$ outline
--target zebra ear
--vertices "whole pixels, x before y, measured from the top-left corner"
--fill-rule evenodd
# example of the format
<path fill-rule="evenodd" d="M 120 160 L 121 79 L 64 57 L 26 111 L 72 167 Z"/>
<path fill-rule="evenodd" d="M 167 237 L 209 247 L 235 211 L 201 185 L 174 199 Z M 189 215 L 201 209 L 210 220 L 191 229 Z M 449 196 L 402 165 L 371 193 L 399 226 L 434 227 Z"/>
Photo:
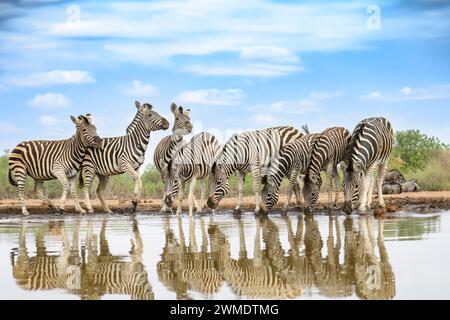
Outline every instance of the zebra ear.
<path fill-rule="evenodd" d="M 173 114 L 177 114 L 177 106 L 173 101 L 170 107 L 171 111 Z"/>
<path fill-rule="evenodd" d="M 75 125 L 79 125 L 80 121 L 78 119 L 71 115 L 70 118 Z"/>
<path fill-rule="evenodd" d="M 211 173 L 214 174 L 215 174 L 216 168 L 217 166 L 216 162 L 214 162 L 211 169 Z"/>
<path fill-rule="evenodd" d="M 141 103 L 140 102 L 136 100 L 135 103 L 136 108 L 137 108 L 139 111 L 141 107 Z"/>
<path fill-rule="evenodd" d="M 92 124 L 93 119 L 92 114 L 88 113 L 87 112 L 86 117 L 87 119 L 89 124 Z"/>
<path fill-rule="evenodd" d="M 183 114 L 187 116 L 189 116 L 190 110 L 191 109 L 187 109 L 183 111 Z"/>
<path fill-rule="evenodd" d="M 181 105 L 178 109 L 179 114 L 180 113 L 183 113 L 183 108 Z"/>

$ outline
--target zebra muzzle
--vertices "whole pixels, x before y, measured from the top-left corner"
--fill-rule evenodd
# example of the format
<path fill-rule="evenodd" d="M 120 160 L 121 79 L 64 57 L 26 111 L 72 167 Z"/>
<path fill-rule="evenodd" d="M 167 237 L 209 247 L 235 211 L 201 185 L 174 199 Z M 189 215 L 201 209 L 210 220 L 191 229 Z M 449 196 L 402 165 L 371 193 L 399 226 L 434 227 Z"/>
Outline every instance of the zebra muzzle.
<path fill-rule="evenodd" d="M 164 204 L 165 202 L 166 206 L 171 207 L 173 202 L 172 197 L 168 195 L 165 197 Z"/>
<path fill-rule="evenodd" d="M 207 203 L 208 207 L 212 209 L 216 209 L 217 205 L 212 199 L 212 197 L 209 197 L 207 201 Z"/>
<path fill-rule="evenodd" d="M 344 204 L 344 208 L 343 209 L 346 214 L 350 215 L 352 213 L 353 209 L 350 203 L 349 202 L 345 202 Z"/>

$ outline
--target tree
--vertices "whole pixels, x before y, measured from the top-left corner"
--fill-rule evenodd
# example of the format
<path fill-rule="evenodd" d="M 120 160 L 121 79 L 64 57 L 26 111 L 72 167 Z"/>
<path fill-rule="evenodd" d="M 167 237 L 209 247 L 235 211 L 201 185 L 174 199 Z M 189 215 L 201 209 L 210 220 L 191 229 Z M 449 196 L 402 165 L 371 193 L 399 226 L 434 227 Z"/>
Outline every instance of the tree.
<path fill-rule="evenodd" d="M 409 172 L 416 170 L 422 170 L 426 165 L 432 155 L 437 151 L 447 149 L 450 147 L 443 143 L 436 137 L 429 137 L 417 130 L 408 130 L 404 131 L 399 131 L 394 134 L 394 146 L 391 159 L 402 170 Z"/>

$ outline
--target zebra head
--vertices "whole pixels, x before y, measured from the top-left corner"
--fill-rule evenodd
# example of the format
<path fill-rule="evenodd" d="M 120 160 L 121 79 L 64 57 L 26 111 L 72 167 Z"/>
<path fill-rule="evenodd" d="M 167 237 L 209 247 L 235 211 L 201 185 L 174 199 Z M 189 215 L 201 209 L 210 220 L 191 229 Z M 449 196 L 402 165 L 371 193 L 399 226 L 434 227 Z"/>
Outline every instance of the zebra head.
<path fill-rule="evenodd" d="M 311 213 L 313 208 L 317 202 L 318 198 L 319 198 L 320 188 L 322 184 L 322 180 L 320 174 L 319 175 L 315 173 L 307 172 L 305 177 L 304 182 L 303 194 L 305 203 L 304 206 L 304 213 Z"/>
<path fill-rule="evenodd" d="M 190 109 L 188 109 L 184 110 L 182 106 L 178 107 L 175 103 L 171 103 L 171 111 L 174 115 L 174 119 L 173 132 L 180 135 L 184 135 L 188 134 L 192 132 L 193 127 L 190 121 L 189 112 L 190 114 Z"/>
<path fill-rule="evenodd" d="M 165 130 L 169 128 L 169 123 L 166 119 L 156 112 L 152 110 L 152 105 L 148 103 L 141 104 L 139 101 L 135 101 L 136 108 L 137 108 L 143 122 L 146 130 L 149 131 Z"/>
<path fill-rule="evenodd" d="M 171 207 L 176 196 L 179 190 L 177 179 L 178 171 L 178 165 L 173 163 L 172 159 L 168 164 L 166 169 L 165 172 L 165 180 L 164 178 L 165 186 L 165 192 L 166 196 L 164 200 L 164 203 L 169 207 Z"/>
<path fill-rule="evenodd" d="M 207 204 L 211 209 L 216 209 L 219 203 L 228 192 L 230 187 L 229 184 L 228 177 L 224 169 L 224 164 L 218 164 L 216 161 L 211 168 L 210 182 L 210 186 L 211 194 L 208 199 Z"/>
<path fill-rule="evenodd" d="M 343 186 L 345 199 L 344 208 L 345 213 L 350 214 L 355 209 L 357 201 L 359 200 L 359 196 L 360 186 L 362 180 L 363 174 L 363 164 L 359 161 L 350 161 L 350 163 L 346 169 L 345 174 Z"/>
<path fill-rule="evenodd" d="M 266 175 L 261 178 L 261 182 L 263 186 L 263 188 L 261 194 L 261 200 L 262 198 L 261 207 L 261 211 L 264 213 L 272 209 L 274 205 L 278 202 L 279 198 L 279 185 L 272 175 Z"/>
<path fill-rule="evenodd" d="M 77 131 L 76 135 L 81 139 L 81 143 L 86 147 L 103 148 L 103 140 L 97 135 L 96 128 L 92 122 L 92 116 L 93 115 L 89 114 L 84 115 L 79 115 L 77 119 L 73 116 L 70 116 L 71 120 L 76 126 Z"/>

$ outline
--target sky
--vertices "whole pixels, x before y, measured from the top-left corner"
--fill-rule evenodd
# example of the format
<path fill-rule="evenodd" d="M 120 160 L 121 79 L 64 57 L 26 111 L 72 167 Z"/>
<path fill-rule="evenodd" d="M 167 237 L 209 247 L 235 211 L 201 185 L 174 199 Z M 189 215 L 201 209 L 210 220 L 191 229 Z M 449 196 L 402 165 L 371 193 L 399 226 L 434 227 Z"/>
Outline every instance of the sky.
<path fill-rule="evenodd" d="M 173 124 L 170 108 L 172 101 L 190 110 L 195 133 L 209 130 L 223 143 L 234 132 L 280 125 L 307 126 L 315 133 L 332 126 L 343 126 L 352 130 L 361 119 L 373 116 L 385 116 L 390 120 L 395 130 L 417 129 L 450 144 L 450 2 L 438 0 L 384 1 L 271 1 L 267 0 L 97 1 L 8 0 L 0 2 L 0 150 L 12 149 L 21 141 L 39 139 L 67 139 L 76 131 L 68 116 L 92 112 L 100 137 L 123 135 L 136 110 L 133 101 L 149 102 Z M 155 146 L 169 131 L 153 133 L 145 162 L 150 164 Z"/>

